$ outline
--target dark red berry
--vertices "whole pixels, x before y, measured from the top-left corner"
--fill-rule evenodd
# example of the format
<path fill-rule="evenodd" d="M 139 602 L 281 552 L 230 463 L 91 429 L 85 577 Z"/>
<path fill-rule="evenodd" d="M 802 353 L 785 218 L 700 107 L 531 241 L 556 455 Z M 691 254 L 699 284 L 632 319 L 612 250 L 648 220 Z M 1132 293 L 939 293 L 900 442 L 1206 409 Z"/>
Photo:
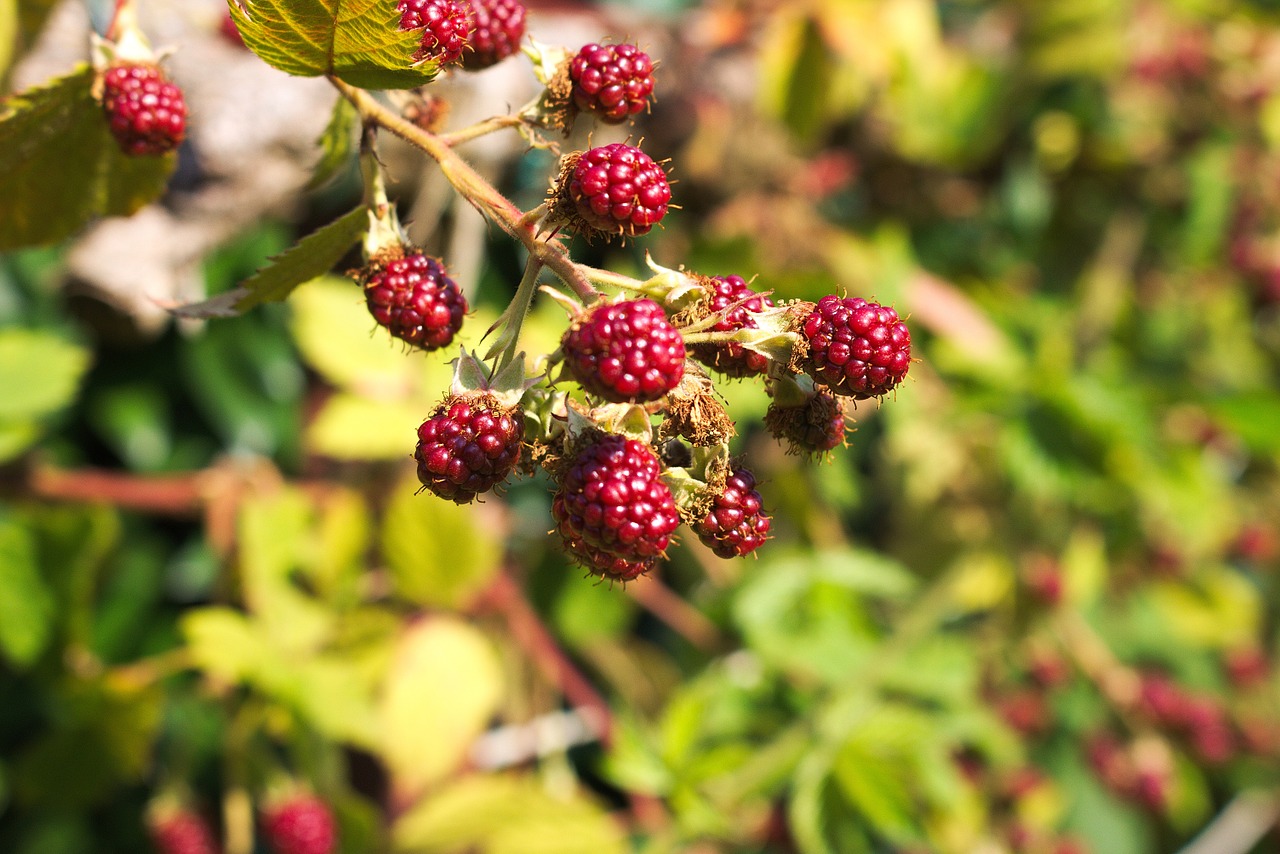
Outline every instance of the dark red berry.
<path fill-rule="evenodd" d="M 773 302 L 766 297 L 755 293 L 741 277 L 735 275 L 709 279 L 708 286 L 712 294 L 707 308 L 711 315 L 723 311 L 730 306 L 736 306 L 726 312 L 723 318 L 712 327 L 710 331 L 730 333 L 743 329 L 756 329 L 757 325 L 751 313 L 773 307 Z M 731 377 L 743 377 L 766 373 L 769 361 L 764 355 L 747 349 L 734 341 L 720 344 L 699 344 L 691 348 L 693 357 L 716 370 Z M 840 439 L 844 438 L 842 425 Z"/>
<path fill-rule="evenodd" d="M 591 573 L 605 578 L 624 582 L 632 580 L 651 571 L 656 564 L 656 559 L 652 558 L 641 561 L 632 561 L 601 549 L 586 545 L 579 536 L 562 534 L 562 541 L 566 550 L 575 561 Z"/>
<path fill-rule="evenodd" d="M 523 421 L 518 412 L 505 407 L 491 394 L 481 392 L 445 400 L 418 429 L 418 440 L 415 452 L 418 478 L 425 487 L 437 496 L 462 504 L 469 503 L 480 494 L 491 490 L 511 473 L 520 457 L 523 434 Z"/>
<path fill-rule="evenodd" d="M 394 336 L 426 350 L 434 350 L 448 345 L 459 330 L 468 306 L 465 298 L 440 261 L 417 251 L 410 251 L 402 257 L 371 265 L 362 277 L 368 308 L 374 318 Z"/>
<path fill-rule="evenodd" d="M 581 553 L 588 548 L 631 564 L 643 564 L 663 554 L 680 519 L 672 494 L 661 478 L 661 463 L 648 445 L 616 434 L 599 434 L 577 453 L 562 476 L 553 500 L 553 514 L 565 544 Z"/>
<path fill-rule="evenodd" d="M 218 848 L 211 830 L 204 818 L 194 812 L 184 809 L 174 809 L 160 814 L 148 821 L 148 832 L 157 854 L 216 854 Z"/>
<path fill-rule="evenodd" d="M 401 30 L 423 30 L 419 49 L 414 56 L 414 61 L 434 60 L 443 65 L 459 61 L 467 42 L 469 23 L 465 6 L 458 0 L 399 0 L 397 10 L 401 12 Z"/>
<path fill-rule="evenodd" d="M 265 832 L 274 854 L 331 854 L 335 850 L 336 826 L 330 807 L 323 801 L 312 795 L 294 795 L 268 812 L 265 818 Z"/>
<path fill-rule="evenodd" d="M 572 99 L 578 109 L 596 114 L 604 122 L 614 124 L 620 123 L 645 109 L 654 88 L 653 72 L 654 66 L 649 56 L 633 44 L 605 45 L 592 43 L 582 47 L 570 62 L 569 73 L 572 84 Z"/>
<path fill-rule="evenodd" d="M 667 319 L 661 305 L 647 298 L 616 303 L 601 302 L 592 307 L 571 326 L 561 341 L 567 368 L 574 379 L 589 393 L 611 402 L 647 402 L 660 399 L 680 382 L 684 374 L 685 348 L 681 334 Z"/>
<path fill-rule="evenodd" d="M 1052 608 L 1060 604 L 1065 592 L 1062 568 L 1055 560 L 1047 556 L 1035 556 L 1027 562 L 1022 571 L 1022 580 L 1027 594 L 1039 605 Z"/>
<path fill-rule="evenodd" d="M 468 12 L 468 49 L 463 53 L 462 66 L 465 70 L 472 71 L 487 68 L 510 56 L 518 49 L 525 30 L 526 7 L 518 0 L 462 0 Z"/>
<path fill-rule="evenodd" d="M 761 496 L 755 489 L 756 479 L 748 469 L 740 468 L 732 471 L 726 480 L 724 489 L 716 498 L 713 506 L 706 516 L 694 529 L 699 539 L 718 556 L 724 558 L 740 557 L 751 553 L 766 541 L 771 524 L 771 518 L 763 513 Z"/>
<path fill-rule="evenodd" d="M 772 401 L 766 412 L 765 425 L 774 437 L 788 444 L 788 452 L 809 455 L 821 455 L 843 444 L 847 426 L 844 401 L 824 388 L 818 387 L 810 398 L 799 407 L 783 407 Z"/>
<path fill-rule="evenodd" d="M 806 371 L 815 379 L 826 384 L 836 393 L 863 399 L 884 395 L 895 388 L 906 377 L 911 361 L 911 343 L 909 331 L 894 309 L 858 298 L 844 298 L 831 295 L 822 298 L 801 324 L 800 330 L 808 344 Z"/>
<path fill-rule="evenodd" d="M 185 134 L 187 109 L 182 90 L 169 80 L 156 65 L 145 63 L 122 63 L 108 67 L 103 76 L 102 104 L 110 131 L 125 154 L 132 156 L 158 156 L 173 150 L 181 143 Z"/>
<path fill-rule="evenodd" d="M 577 214 L 588 228 L 603 234 L 633 236 L 645 234 L 665 216 L 671 197 L 670 188 L 665 170 L 638 148 L 622 143 L 614 143 L 591 149 L 581 154 L 566 178 L 568 195 Z"/>

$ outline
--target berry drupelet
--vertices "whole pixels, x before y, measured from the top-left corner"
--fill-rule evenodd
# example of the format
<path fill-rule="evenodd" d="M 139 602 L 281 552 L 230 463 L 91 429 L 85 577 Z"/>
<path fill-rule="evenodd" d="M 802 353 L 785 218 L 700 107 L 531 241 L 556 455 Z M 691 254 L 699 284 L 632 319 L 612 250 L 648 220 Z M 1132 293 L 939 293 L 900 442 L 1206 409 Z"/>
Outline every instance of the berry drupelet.
<path fill-rule="evenodd" d="M 610 402 L 648 402 L 658 400 L 677 385 L 684 375 L 685 347 L 680 333 L 667 319 L 661 306 L 649 298 L 612 303 L 598 303 L 582 315 L 563 336 L 562 347 L 568 372 L 587 392 Z"/>
<path fill-rule="evenodd" d="M 894 309 L 858 298 L 845 298 L 829 295 L 822 298 L 802 321 L 799 330 L 807 342 L 808 352 L 805 369 L 815 380 L 826 384 L 835 393 L 862 399 L 881 396 L 891 391 L 906 377 L 911 361 L 911 341 L 909 331 Z"/>
<path fill-rule="evenodd" d="M 368 309 L 378 323 L 388 329 L 393 336 L 429 351 L 448 346 L 459 330 L 468 306 L 465 298 L 440 261 L 417 251 L 407 251 L 403 256 L 382 262 L 372 262 L 361 275 Z"/>
<path fill-rule="evenodd" d="M 450 397 L 418 428 L 418 441 L 415 453 L 418 477 L 424 487 L 436 495 L 459 504 L 471 503 L 479 494 L 490 491 L 509 475 L 519 460 L 524 432 L 522 417 L 518 411 L 505 407 L 491 394 L 473 393 L 462 397 Z"/>

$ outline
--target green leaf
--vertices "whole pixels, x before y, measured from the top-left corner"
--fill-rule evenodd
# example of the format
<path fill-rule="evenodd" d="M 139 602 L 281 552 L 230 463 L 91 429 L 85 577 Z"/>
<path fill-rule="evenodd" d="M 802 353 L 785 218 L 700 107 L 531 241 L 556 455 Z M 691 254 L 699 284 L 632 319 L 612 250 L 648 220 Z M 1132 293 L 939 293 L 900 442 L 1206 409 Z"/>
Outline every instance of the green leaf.
<path fill-rule="evenodd" d="M 380 0 L 253 0 L 250 17 L 233 1 L 227 4 L 247 47 L 273 67 L 296 76 L 332 75 L 352 85 L 370 89 L 404 89 L 423 85 L 438 76 L 439 66 L 430 60 L 414 66 L 412 58 L 421 45 L 421 31 L 401 31 L 397 5 Z"/>
<path fill-rule="evenodd" d="M 460 607 L 485 586 L 499 567 L 502 556 L 501 542 L 486 530 L 476 505 L 460 506 L 427 493 L 415 494 L 419 486 L 415 477 L 405 479 L 392 497 L 384 518 L 381 537 L 383 552 L 399 594 L 417 604 L 444 607 Z"/>
<path fill-rule="evenodd" d="M 40 577 L 34 545 L 26 530 L 15 518 L 0 518 L 0 651 L 15 667 L 26 667 L 33 663 L 45 648 L 50 638 L 54 613 L 53 596 Z"/>
<path fill-rule="evenodd" d="M 482 732 L 497 708 L 503 692 L 503 672 L 496 655 L 485 636 L 457 618 L 439 617 L 413 624 L 401 637 L 381 696 L 382 756 L 396 781 L 396 790 L 410 794 L 444 778 L 462 763 L 473 740 Z"/>
<path fill-rule="evenodd" d="M 38 418 L 56 411 L 71 402 L 75 395 L 81 378 L 89 363 L 89 354 L 85 349 L 69 343 L 56 335 L 40 331 L 11 329 L 0 332 L 0 390 L 0 421 L 15 421 Z"/>
<path fill-rule="evenodd" d="M 1210 411 L 1254 451 L 1264 453 L 1274 453 L 1280 450 L 1280 432 L 1273 428 L 1275 424 L 1280 424 L 1280 397 L 1273 392 L 1259 392 L 1220 399 L 1209 404 Z"/>
<path fill-rule="evenodd" d="M 368 226 L 368 213 L 364 207 L 357 207 L 342 217 L 310 234 L 285 252 L 272 258 L 273 263 L 257 272 L 241 286 L 248 293 L 235 304 L 236 310 L 245 311 L 261 303 L 282 301 L 297 287 L 329 272 L 354 244 L 361 240 Z"/>
<path fill-rule="evenodd" d="M 122 153 L 109 132 L 100 106 L 91 93 L 95 71 L 83 64 L 68 75 L 10 97 L 0 109 L 0 150 L 6 153 L 0 164 L 0 251 L 54 242 L 68 237 L 96 216 L 128 216 L 160 195 L 177 160 L 173 153 L 160 157 L 130 157 Z"/>
<path fill-rule="evenodd" d="M 315 453 L 337 459 L 360 460 L 403 460 L 411 456 L 414 433 L 427 414 L 421 403 L 411 400 L 378 400 L 340 391 L 326 400 L 307 429 L 307 445 Z"/>
<path fill-rule="evenodd" d="M 394 851 L 406 854 L 444 854 L 464 850 L 493 854 L 620 854 L 628 850 L 622 830 L 601 808 L 580 796 L 554 797 L 531 779 L 505 776 L 475 776 L 454 783 L 406 813 L 393 828 Z"/>
<path fill-rule="evenodd" d="M 225 607 L 207 607 L 188 611 L 181 620 L 180 628 L 186 638 L 191 656 L 199 668 L 226 682 L 237 683 L 249 680 L 271 654 L 259 626 L 242 613 Z"/>
<path fill-rule="evenodd" d="M 377 328 L 366 308 L 361 290 L 351 279 L 332 275 L 319 278 L 296 291 L 289 301 L 293 311 L 291 326 L 293 336 L 305 362 L 333 385 L 346 388 L 358 388 L 363 394 L 384 399 L 402 396 L 412 389 L 420 371 L 414 359 L 406 358 L 403 348 L 392 345 L 390 336 L 370 333 Z"/>
<path fill-rule="evenodd" d="M 354 106 L 344 97 L 339 97 L 336 101 L 330 120 L 324 131 L 317 141 L 322 153 L 308 186 L 311 190 L 319 187 L 333 178 L 350 158 L 354 152 L 358 114 Z"/>
<path fill-rule="evenodd" d="M 18 18 L 17 0 L 0 0 L 0 79 L 3 79 L 12 59 L 17 40 L 19 23 Z"/>
<path fill-rule="evenodd" d="M 900 844 L 919 843 L 922 835 L 916 820 L 918 809 L 907 781 L 909 768 L 900 758 L 881 754 L 867 739 L 857 739 L 845 744 L 834 766 L 832 775 L 851 805 L 871 823 L 879 834 Z"/>

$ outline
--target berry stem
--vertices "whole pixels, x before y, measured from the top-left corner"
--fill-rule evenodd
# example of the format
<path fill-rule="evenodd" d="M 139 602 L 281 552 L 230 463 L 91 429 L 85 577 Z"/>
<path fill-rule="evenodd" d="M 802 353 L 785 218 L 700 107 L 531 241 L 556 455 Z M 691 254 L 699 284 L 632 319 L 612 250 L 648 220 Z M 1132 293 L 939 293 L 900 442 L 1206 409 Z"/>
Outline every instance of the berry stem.
<path fill-rule="evenodd" d="M 536 290 L 538 277 L 544 266 L 543 262 L 534 255 L 530 255 L 516 293 L 506 309 L 492 328 L 503 327 L 502 331 L 486 355 L 486 358 L 497 358 L 495 365 L 495 374 L 511 363 L 515 356 L 521 329 Z"/>
<path fill-rule="evenodd" d="M 418 148 L 436 161 L 445 177 L 459 194 L 511 236 L 523 243 L 527 250 L 564 281 L 585 302 L 593 302 L 600 294 L 569 256 L 566 248 L 561 243 L 540 240 L 532 225 L 524 222 L 524 213 L 481 176 L 440 137 L 410 122 L 382 104 L 370 94 L 335 77 L 329 77 L 331 84 L 355 106 L 364 124 L 380 126 Z"/>
<path fill-rule="evenodd" d="M 452 147 L 492 133 L 509 128 L 522 126 L 525 121 L 518 116 L 494 116 L 465 128 L 445 134 L 438 135 L 439 140 L 444 146 Z"/>
<path fill-rule="evenodd" d="M 646 293 L 645 283 L 640 280 L 604 269 L 595 268 L 585 265 L 579 265 L 579 268 L 589 281 L 597 285 L 610 286 L 629 291 Z"/>

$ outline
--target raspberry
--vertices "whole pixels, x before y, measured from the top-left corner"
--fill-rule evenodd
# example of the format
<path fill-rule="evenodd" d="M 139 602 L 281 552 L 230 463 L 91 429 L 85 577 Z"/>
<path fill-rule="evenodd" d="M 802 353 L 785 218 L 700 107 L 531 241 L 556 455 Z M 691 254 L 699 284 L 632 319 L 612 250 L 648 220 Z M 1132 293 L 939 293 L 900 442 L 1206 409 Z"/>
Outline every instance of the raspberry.
<path fill-rule="evenodd" d="M 618 124 L 645 109 L 654 88 L 652 73 L 654 66 L 648 55 L 633 44 L 604 45 L 592 43 L 582 47 L 570 62 L 569 73 L 572 84 L 572 99 L 578 109 L 596 114 L 606 123 Z"/>
<path fill-rule="evenodd" d="M 716 498 L 713 506 L 706 516 L 694 529 L 699 539 L 721 558 L 741 557 L 751 553 L 766 541 L 771 522 L 770 517 L 763 514 L 761 496 L 755 489 L 756 479 L 748 469 L 738 468 L 729 473 L 724 489 Z"/>
<path fill-rule="evenodd" d="M 293 796 L 270 811 L 265 818 L 265 831 L 273 851 L 277 854 L 331 854 L 335 849 L 336 826 L 329 805 L 313 795 L 301 794 Z"/>
<path fill-rule="evenodd" d="M 646 233 L 665 216 L 671 196 L 670 187 L 664 169 L 638 148 L 622 143 L 613 143 L 608 145 L 591 149 L 579 155 L 567 176 L 567 192 L 577 214 L 585 225 L 591 229 L 605 234 L 636 236 Z"/>
<path fill-rule="evenodd" d="M 712 292 L 708 307 L 710 313 L 715 314 L 736 303 L 741 303 L 729 311 L 710 331 L 732 333 L 742 329 L 755 329 L 757 325 L 750 313 L 773 307 L 773 302 L 766 297 L 756 294 L 740 276 L 713 277 L 708 284 Z M 732 377 L 742 377 L 766 373 L 769 361 L 764 355 L 746 349 L 740 344 L 728 342 L 721 344 L 703 344 L 692 347 L 694 357 L 715 370 Z M 842 426 L 839 437 L 844 438 Z"/>
<path fill-rule="evenodd" d="M 808 343 L 807 372 L 816 380 L 826 383 L 834 392 L 862 399 L 887 394 L 905 378 L 911 361 L 909 331 L 894 309 L 858 298 L 844 298 L 831 295 L 822 298 L 803 322 L 800 330 Z"/>
<path fill-rule="evenodd" d="M 414 250 L 399 258 L 371 264 L 361 276 L 368 307 L 374 318 L 394 336 L 426 350 L 434 350 L 448 345 L 459 330 L 468 305 L 458 286 L 449 276 L 439 260 Z"/>
<path fill-rule="evenodd" d="M 468 42 L 470 49 L 463 54 L 462 66 L 465 70 L 472 71 L 488 68 L 506 58 L 516 51 L 525 31 L 526 7 L 518 0 L 464 0 L 468 15 Z"/>
<path fill-rule="evenodd" d="M 102 105 L 112 134 L 123 152 L 131 156 L 162 155 L 176 148 L 184 138 L 187 112 L 184 96 L 180 88 L 171 82 L 156 65 L 144 63 L 122 63 L 108 67 L 103 76 Z"/>
<path fill-rule="evenodd" d="M 148 832 L 153 845 L 158 854 L 215 854 L 218 849 L 211 830 L 206 822 L 200 815 L 185 809 L 173 809 L 148 821 Z"/>
<path fill-rule="evenodd" d="M 672 494 L 661 478 L 661 465 L 653 451 L 644 443 L 615 434 L 600 434 L 579 451 L 563 474 L 553 500 L 552 512 L 566 546 L 592 571 L 600 571 L 599 559 L 619 560 L 627 564 L 649 564 L 664 552 L 680 519 Z"/>
<path fill-rule="evenodd" d="M 414 60 L 433 59 L 443 65 L 459 61 L 466 45 L 469 26 L 466 8 L 457 0 L 399 0 L 396 9 L 402 13 L 400 25 L 402 30 L 423 29 L 420 49 L 414 54 Z"/>
<path fill-rule="evenodd" d="M 685 348 L 680 333 L 667 319 L 660 305 L 648 298 L 614 303 L 598 303 L 574 323 L 563 337 L 562 347 L 570 374 L 588 392 L 611 402 L 647 402 L 659 399 L 678 384 L 684 375 Z"/>
<path fill-rule="evenodd" d="M 426 488 L 436 495 L 459 504 L 471 503 L 479 494 L 492 489 L 509 475 L 520 457 L 524 423 L 517 412 L 504 407 L 492 394 L 477 393 L 465 396 L 447 398 L 418 429 L 418 442 L 415 452 L 418 478 Z"/>
<path fill-rule="evenodd" d="M 774 437 L 788 443 L 788 452 L 803 454 L 825 454 L 843 443 L 847 425 L 843 400 L 820 386 L 804 405 L 797 407 L 783 407 L 771 402 L 765 414 L 765 425 Z"/>

